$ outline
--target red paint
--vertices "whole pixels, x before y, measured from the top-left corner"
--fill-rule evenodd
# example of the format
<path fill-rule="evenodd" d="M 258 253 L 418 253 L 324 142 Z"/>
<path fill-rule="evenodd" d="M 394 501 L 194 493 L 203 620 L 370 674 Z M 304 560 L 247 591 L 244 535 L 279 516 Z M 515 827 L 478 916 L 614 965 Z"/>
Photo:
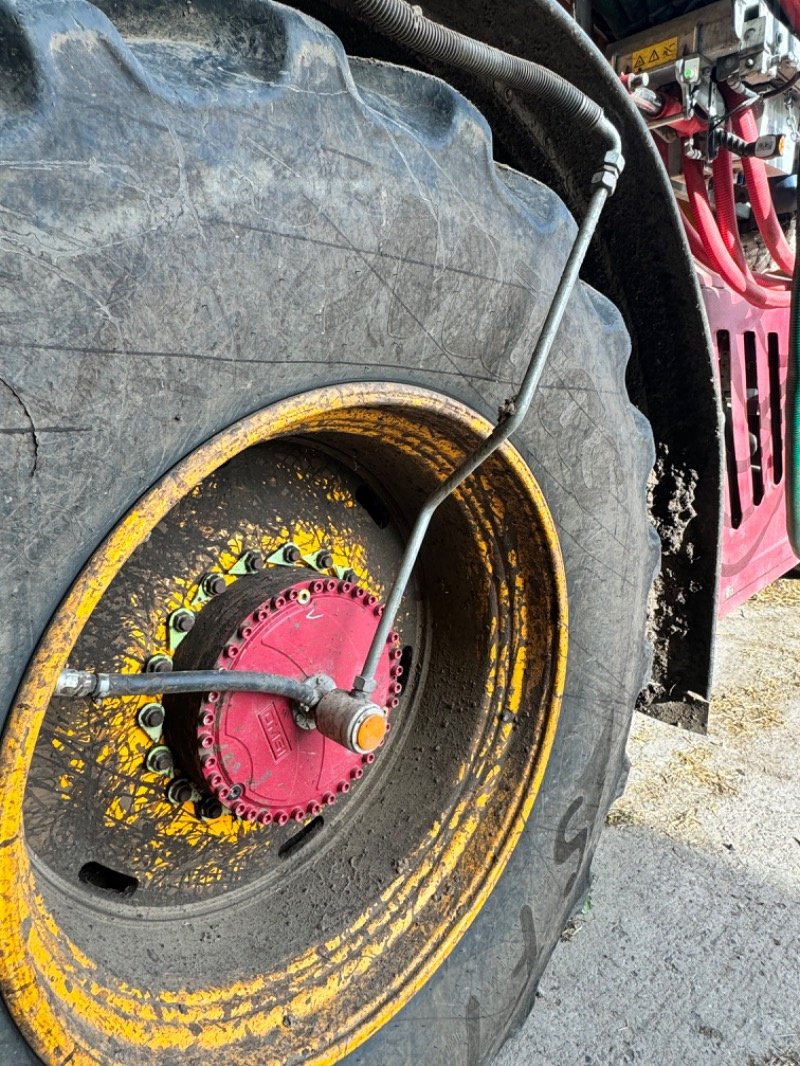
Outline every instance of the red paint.
<path fill-rule="evenodd" d="M 239 817 L 265 824 L 304 820 L 336 802 L 336 794 L 344 794 L 375 759 L 354 754 L 314 730 L 307 731 L 296 726 L 288 699 L 251 693 L 210 693 L 199 710 L 197 738 L 203 752 L 202 769 L 210 790 Z M 324 673 L 346 689 L 361 668 L 383 607 L 364 590 L 347 582 L 322 578 L 293 585 L 240 621 L 215 666 L 219 669 L 272 672 L 299 678 Z M 372 699 L 390 712 L 397 702 L 395 685 L 401 656 L 396 633 L 389 640 L 377 672 L 378 685 Z"/>
<path fill-rule="evenodd" d="M 717 275 L 698 267 L 700 283 L 720 372 L 726 416 L 726 467 L 719 607 L 721 617 L 797 565 L 799 561 L 788 542 L 786 518 L 786 417 L 785 406 L 788 359 L 789 307 L 756 308 L 728 287 Z"/>

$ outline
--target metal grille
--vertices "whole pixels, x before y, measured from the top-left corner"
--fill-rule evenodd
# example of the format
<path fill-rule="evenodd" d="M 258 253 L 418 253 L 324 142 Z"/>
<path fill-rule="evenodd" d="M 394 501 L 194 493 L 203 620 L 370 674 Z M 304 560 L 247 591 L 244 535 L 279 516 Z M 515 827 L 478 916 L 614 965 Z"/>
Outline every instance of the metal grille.
<path fill-rule="evenodd" d="M 786 523 L 785 470 L 786 462 L 785 405 L 788 358 L 789 309 L 764 310 L 751 306 L 714 276 L 700 270 L 700 281 L 711 332 L 718 359 L 724 416 L 724 437 L 726 469 L 719 608 L 720 618 L 799 563 L 788 541 Z"/>

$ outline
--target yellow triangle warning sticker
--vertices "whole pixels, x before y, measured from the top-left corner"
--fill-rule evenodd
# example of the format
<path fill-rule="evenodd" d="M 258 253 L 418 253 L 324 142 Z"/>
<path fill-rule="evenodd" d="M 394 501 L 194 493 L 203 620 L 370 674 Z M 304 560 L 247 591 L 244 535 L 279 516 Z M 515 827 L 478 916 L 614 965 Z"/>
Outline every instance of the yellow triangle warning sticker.
<path fill-rule="evenodd" d="M 645 48 L 633 52 L 631 60 L 631 68 L 637 73 L 675 60 L 677 53 L 678 38 L 674 37 L 649 45 Z"/>

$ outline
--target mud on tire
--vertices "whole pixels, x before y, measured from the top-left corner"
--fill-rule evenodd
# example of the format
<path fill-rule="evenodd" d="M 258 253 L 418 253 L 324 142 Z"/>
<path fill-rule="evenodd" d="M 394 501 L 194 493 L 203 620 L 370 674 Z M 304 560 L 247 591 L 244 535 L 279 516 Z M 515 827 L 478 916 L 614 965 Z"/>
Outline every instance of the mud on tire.
<path fill-rule="evenodd" d="M 350 59 L 325 27 L 285 7 L 265 2 L 217 4 L 207 0 L 188 6 L 107 3 L 111 22 L 96 7 L 72 2 L 4 14 L 5 47 L 0 72 L 3 315 L 0 321 L 0 408 L 2 412 L 2 580 L 8 604 L 0 631 L 0 698 L 5 715 L 44 628 L 78 572 L 118 519 L 175 463 L 232 422 L 284 398 L 322 385 L 391 380 L 443 393 L 492 418 L 519 381 L 576 230 L 559 198 L 538 182 L 493 163 L 490 130 L 471 104 L 439 80 L 382 63 Z M 531 816 L 497 888 L 452 953 L 408 1004 L 343 1062 L 387 1066 L 418 1062 L 470 1066 L 489 1061 L 532 1003 L 537 980 L 587 879 L 590 860 L 619 776 L 634 701 L 648 674 L 645 605 L 658 554 L 645 509 L 646 478 L 653 460 L 650 430 L 629 402 L 623 380 L 629 345 L 620 317 L 601 295 L 582 285 L 571 303 L 534 406 L 516 441 L 542 489 L 556 523 L 568 578 L 570 627 L 567 681 L 556 742 Z M 7 1016 L 0 1041 L 3 1062 L 34 1061 Z M 71 1048 L 27 1031 L 54 1062 Z M 17 1016 L 20 994 L 7 967 L 4 996 Z M 203 1050 L 199 1042 L 174 1061 L 194 1062 Z"/>

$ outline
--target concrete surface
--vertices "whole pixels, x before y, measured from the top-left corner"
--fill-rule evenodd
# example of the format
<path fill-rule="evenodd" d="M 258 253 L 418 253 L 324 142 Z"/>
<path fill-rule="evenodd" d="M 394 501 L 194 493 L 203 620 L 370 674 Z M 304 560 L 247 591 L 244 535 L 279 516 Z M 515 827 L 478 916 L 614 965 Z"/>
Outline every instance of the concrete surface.
<path fill-rule="evenodd" d="M 715 690 L 708 737 L 693 736 L 637 715 L 628 746 L 633 768 L 625 795 L 613 807 L 595 860 L 590 906 L 565 933 L 540 984 L 536 1005 L 524 1028 L 502 1050 L 496 1066 L 601 1066 L 632 1063 L 654 1066 L 800 1066 L 800 580 L 785 579 L 759 595 L 720 624 Z"/>

